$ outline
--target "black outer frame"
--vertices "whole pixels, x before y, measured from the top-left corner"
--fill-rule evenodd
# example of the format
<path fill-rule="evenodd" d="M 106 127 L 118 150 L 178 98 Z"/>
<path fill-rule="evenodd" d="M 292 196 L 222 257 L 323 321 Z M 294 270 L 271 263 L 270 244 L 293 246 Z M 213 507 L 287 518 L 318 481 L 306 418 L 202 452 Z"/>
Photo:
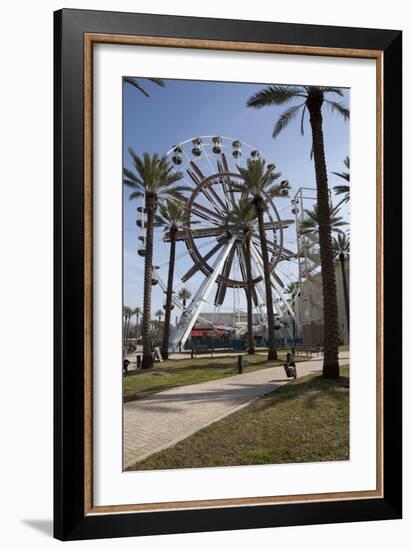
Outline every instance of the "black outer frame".
<path fill-rule="evenodd" d="M 54 253 L 55 325 L 54 350 L 54 536 L 61 540 L 68 540 L 209 531 L 390 519 L 400 518 L 402 513 L 402 337 L 401 333 L 402 261 L 402 200 L 401 196 L 402 164 L 402 37 L 401 31 L 200 18 L 64 9 L 54 13 L 54 110 L 55 118 L 54 181 L 55 243 Z M 114 514 L 84 515 L 84 259 L 84 199 L 83 195 L 84 165 L 83 33 L 118 34 L 249 42 L 375 50 L 384 52 L 384 199 L 384 435 L 383 444 L 384 466 L 384 498 L 316 502 Z"/>

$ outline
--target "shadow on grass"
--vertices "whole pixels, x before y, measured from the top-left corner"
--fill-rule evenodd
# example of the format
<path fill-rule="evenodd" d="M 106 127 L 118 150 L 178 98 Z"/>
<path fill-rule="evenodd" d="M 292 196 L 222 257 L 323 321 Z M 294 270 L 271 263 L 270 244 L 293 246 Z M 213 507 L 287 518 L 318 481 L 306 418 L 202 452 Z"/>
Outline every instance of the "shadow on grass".
<path fill-rule="evenodd" d="M 333 400 L 343 403 L 347 397 L 347 393 L 349 390 L 349 377 L 344 376 L 334 379 L 325 378 L 321 375 L 315 376 L 311 375 L 308 377 L 303 377 L 284 386 L 279 390 L 269 393 L 262 397 L 261 401 L 258 406 L 261 411 L 272 407 L 278 404 L 299 398 L 305 400 L 305 408 L 315 408 L 316 401 L 326 395 Z"/>

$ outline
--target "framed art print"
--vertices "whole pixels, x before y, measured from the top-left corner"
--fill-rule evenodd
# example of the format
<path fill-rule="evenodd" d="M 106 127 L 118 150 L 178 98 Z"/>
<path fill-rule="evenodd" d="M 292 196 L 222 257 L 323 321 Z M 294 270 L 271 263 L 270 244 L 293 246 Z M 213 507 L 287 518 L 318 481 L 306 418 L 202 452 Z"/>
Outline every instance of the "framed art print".
<path fill-rule="evenodd" d="M 63 540 L 401 518 L 401 31 L 87 11 L 70 9 L 55 12 L 55 536 Z"/>

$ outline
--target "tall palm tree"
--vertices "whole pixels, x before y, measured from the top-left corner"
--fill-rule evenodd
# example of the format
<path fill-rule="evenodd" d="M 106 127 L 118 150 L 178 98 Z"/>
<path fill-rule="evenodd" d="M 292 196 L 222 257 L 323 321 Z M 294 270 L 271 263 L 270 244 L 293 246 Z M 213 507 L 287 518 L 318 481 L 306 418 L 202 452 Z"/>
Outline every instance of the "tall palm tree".
<path fill-rule="evenodd" d="M 349 117 L 349 111 L 341 102 L 330 99 L 331 95 L 343 96 L 342 90 L 334 87 L 304 86 L 270 86 L 258 92 L 248 100 L 247 106 L 258 108 L 269 106 L 287 105 L 294 101 L 298 103 L 288 107 L 279 117 L 272 132 L 275 139 L 279 134 L 300 111 L 301 115 L 300 130 L 304 134 L 304 116 L 308 110 L 312 136 L 312 147 L 315 170 L 317 190 L 317 200 L 319 212 L 319 238 L 322 273 L 322 281 L 325 329 L 324 330 L 324 350 L 323 377 L 339 377 L 339 333 L 335 274 L 331 235 L 328 181 L 325 155 L 323 129 L 322 107 L 325 103 L 334 112 L 342 116 L 346 121 Z"/>
<path fill-rule="evenodd" d="M 170 249 L 168 275 L 166 295 L 165 314 L 162 348 L 162 354 L 163 358 L 167 359 L 169 346 L 170 322 L 172 308 L 173 284 L 175 263 L 176 245 L 178 231 L 185 228 L 185 222 L 187 218 L 186 210 L 184 202 L 176 199 L 165 200 L 165 203 L 159 206 L 159 212 L 156 218 L 156 224 L 165 228 L 170 245 Z"/>
<path fill-rule="evenodd" d="M 333 238 L 333 242 L 332 243 L 335 257 L 339 259 L 340 264 L 341 268 L 343 289 L 344 294 L 345 310 L 347 322 L 348 332 L 350 327 L 350 320 L 349 297 L 348 286 L 345 267 L 345 258 L 350 255 L 350 241 L 349 237 L 345 234 L 338 234 L 337 238 Z"/>
<path fill-rule="evenodd" d="M 187 287 L 183 287 L 179 290 L 178 297 L 182 304 L 184 310 L 186 307 L 187 300 L 188 300 L 191 298 L 192 294 L 189 289 L 185 288 Z"/>
<path fill-rule="evenodd" d="M 138 343 L 138 332 L 139 322 L 139 318 L 141 314 L 141 309 L 140 307 L 136 307 L 134 310 L 134 314 L 136 315 L 136 346 Z"/>
<path fill-rule="evenodd" d="M 123 309 L 124 324 L 123 325 L 124 328 L 123 333 L 123 339 L 124 345 L 126 345 L 128 340 L 129 335 L 130 323 L 130 319 L 133 314 L 133 309 L 127 306 L 124 306 Z"/>
<path fill-rule="evenodd" d="M 315 204 L 312 210 L 304 209 L 306 215 L 303 221 L 300 226 L 300 233 L 303 235 L 319 235 L 319 209 L 317 204 Z M 344 232 L 341 228 L 349 224 L 340 216 L 338 216 L 339 209 L 339 205 L 334 207 L 330 207 L 330 227 L 331 233 L 337 233 L 344 234 Z"/>
<path fill-rule="evenodd" d="M 132 86 L 141 92 L 144 96 L 149 97 L 150 95 L 147 91 L 140 83 L 137 79 L 138 78 L 130 77 L 123 77 L 123 82 Z M 161 87 L 165 87 L 165 83 L 164 80 L 156 78 L 148 78 L 144 80 L 147 80 Z"/>
<path fill-rule="evenodd" d="M 129 148 L 129 153 L 131 157 L 134 171 L 124 168 L 124 184 L 134 190 L 128 199 L 133 200 L 139 198 L 144 198 L 144 210 L 147 217 L 146 222 L 145 257 L 144 280 L 144 297 L 142 323 L 143 352 L 142 365 L 143 370 L 153 366 L 151 334 L 151 299 L 153 264 L 153 233 L 156 213 L 159 201 L 176 196 L 180 197 L 179 193 L 188 187 L 174 185 L 182 178 L 182 174 L 173 170 L 165 156 L 161 157 L 155 154 L 144 153 L 143 158 L 138 156 L 133 149 Z"/>
<path fill-rule="evenodd" d="M 266 166 L 264 160 L 260 159 L 248 159 L 246 168 L 240 166 L 236 166 L 243 179 L 243 183 L 240 187 L 241 190 L 248 193 L 251 197 L 251 202 L 255 208 L 258 224 L 259 234 L 262 256 L 264 274 L 268 331 L 268 360 L 273 360 L 277 359 L 276 343 L 275 338 L 275 326 L 273 308 L 272 286 L 270 275 L 270 265 L 264 221 L 264 216 L 266 209 L 265 197 L 272 198 L 275 196 L 283 195 L 288 186 L 286 180 L 279 185 L 274 182 L 280 177 L 280 173 L 276 173 L 274 163 Z"/>
<path fill-rule="evenodd" d="M 334 186 L 334 190 L 336 195 L 344 195 L 343 199 L 339 202 L 338 206 L 343 203 L 348 203 L 350 199 L 350 188 L 349 184 L 350 180 L 350 172 L 349 174 L 350 166 L 350 160 L 348 156 L 343 161 L 347 171 L 343 172 L 331 172 L 342 179 L 349 183 L 341 185 Z"/>
<path fill-rule="evenodd" d="M 160 309 L 155 312 L 155 317 L 157 317 L 158 331 L 157 337 L 159 341 L 160 340 L 161 326 L 161 322 L 163 315 L 163 310 Z"/>
<path fill-rule="evenodd" d="M 239 239 L 239 244 L 243 249 L 243 256 L 245 260 L 246 280 L 247 285 L 245 289 L 247 303 L 248 349 L 248 354 L 255 354 L 255 349 L 253 333 L 253 288 L 254 288 L 252 276 L 251 259 L 250 244 L 257 215 L 255 207 L 248 198 L 247 194 L 243 194 L 238 202 L 234 204 L 228 212 L 225 220 L 223 224 L 226 230 L 233 234 L 237 234 Z"/>

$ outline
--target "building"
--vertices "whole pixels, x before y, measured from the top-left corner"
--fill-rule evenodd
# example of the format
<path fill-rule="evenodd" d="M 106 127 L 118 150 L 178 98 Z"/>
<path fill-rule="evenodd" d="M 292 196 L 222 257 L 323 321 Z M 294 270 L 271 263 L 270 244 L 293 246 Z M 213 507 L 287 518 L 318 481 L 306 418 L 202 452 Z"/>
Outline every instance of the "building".
<path fill-rule="evenodd" d="M 304 346 L 313 346 L 322 345 L 324 328 L 323 314 L 322 275 L 318 272 L 304 281 L 301 286 L 299 296 L 295 298 L 294 307 L 301 324 L 301 335 Z M 344 282 L 341 262 L 337 261 L 335 265 L 335 271 L 337 292 L 338 314 L 338 320 L 340 336 L 340 344 L 349 345 L 349 330 L 345 304 Z M 345 258 L 344 265 L 344 269 L 349 295 L 349 258 Z"/>

